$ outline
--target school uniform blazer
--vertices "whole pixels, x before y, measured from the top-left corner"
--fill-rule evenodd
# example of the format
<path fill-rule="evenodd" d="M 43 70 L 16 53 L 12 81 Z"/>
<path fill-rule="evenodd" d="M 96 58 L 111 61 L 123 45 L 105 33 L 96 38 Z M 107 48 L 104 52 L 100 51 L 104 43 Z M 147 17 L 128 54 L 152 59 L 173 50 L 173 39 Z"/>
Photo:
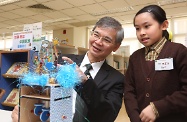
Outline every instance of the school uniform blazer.
<path fill-rule="evenodd" d="M 141 121 L 139 117 L 140 112 L 147 106 L 152 102 L 153 102 L 157 109 L 159 113 L 159 118 L 154 122 L 187 122 L 187 119 L 185 115 L 187 111 L 187 48 L 181 44 L 174 43 L 169 41 L 167 41 L 164 46 L 159 55 L 157 59 L 173 58 L 174 69 L 170 70 L 160 71 L 155 71 L 155 67 L 154 61 L 151 68 L 149 68 L 145 60 L 145 48 L 140 49 L 134 53 L 130 57 L 129 65 L 128 69 L 126 73 L 125 83 L 124 98 L 126 109 L 128 114 L 131 119 L 131 122 L 139 122 Z"/>
<path fill-rule="evenodd" d="M 105 61 L 96 75 L 94 79 L 88 79 L 83 85 L 79 93 L 78 93 L 84 101 L 88 109 L 87 117 L 90 122 L 114 122 L 118 114 L 122 104 L 122 100 L 124 87 L 124 75 L 110 66 Z M 72 54 L 68 55 L 64 55 L 66 56 L 73 60 L 79 67 L 84 57 L 84 55 L 75 55 Z"/>

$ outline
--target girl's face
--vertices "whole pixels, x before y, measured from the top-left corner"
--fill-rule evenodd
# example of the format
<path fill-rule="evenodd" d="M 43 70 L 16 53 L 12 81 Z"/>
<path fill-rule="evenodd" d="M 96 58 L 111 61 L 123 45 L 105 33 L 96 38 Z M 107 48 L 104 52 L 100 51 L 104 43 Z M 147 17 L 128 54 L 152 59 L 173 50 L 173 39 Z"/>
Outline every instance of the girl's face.
<path fill-rule="evenodd" d="M 158 23 L 153 17 L 150 13 L 146 12 L 145 12 L 143 13 L 142 13 L 136 16 L 135 19 L 134 23 L 136 30 L 136 34 L 138 39 L 140 43 L 147 47 L 148 46 L 150 46 L 157 42 L 161 40 L 162 36 L 162 32 L 167 29 L 167 22 L 166 22 L 167 20 L 161 24 Z"/>

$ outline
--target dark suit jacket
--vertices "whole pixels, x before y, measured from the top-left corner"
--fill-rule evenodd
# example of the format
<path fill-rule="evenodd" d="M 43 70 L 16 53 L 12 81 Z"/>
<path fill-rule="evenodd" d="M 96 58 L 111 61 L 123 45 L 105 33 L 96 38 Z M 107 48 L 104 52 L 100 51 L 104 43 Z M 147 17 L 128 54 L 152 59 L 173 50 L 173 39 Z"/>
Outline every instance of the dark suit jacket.
<path fill-rule="evenodd" d="M 84 101 L 88 109 L 87 118 L 90 122 L 114 122 L 117 116 L 122 104 L 123 91 L 124 85 L 124 75 L 110 66 L 105 61 L 96 75 L 94 79 L 90 79 L 84 83 L 82 88 L 81 89 L 78 93 Z M 79 67 L 84 57 L 84 55 L 75 55 L 71 54 L 66 56 L 72 59 Z"/>
<path fill-rule="evenodd" d="M 157 59 L 173 58 L 173 63 L 174 69 L 171 70 L 155 71 L 154 62 L 150 63 L 152 62 L 145 61 L 145 48 L 140 49 L 131 55 L 129 62 L 129 66 L 126 73 L 125 82 L 125 94 L 124 94 L 126 109 L 129 116 L 132 122 L 139 122 L 141 121 L 139 117 L 140 112 L 147 106 L 152 102 L 153 102 L 157 109 L 159 113 L 159 118 L 154 122 L 187 122 L 187 118 L 185 116 L 185 112 L 187 112 L 187 48 L 180 44 L 175 43 L 167 41 L 164 46 L 159 55 Z"/>

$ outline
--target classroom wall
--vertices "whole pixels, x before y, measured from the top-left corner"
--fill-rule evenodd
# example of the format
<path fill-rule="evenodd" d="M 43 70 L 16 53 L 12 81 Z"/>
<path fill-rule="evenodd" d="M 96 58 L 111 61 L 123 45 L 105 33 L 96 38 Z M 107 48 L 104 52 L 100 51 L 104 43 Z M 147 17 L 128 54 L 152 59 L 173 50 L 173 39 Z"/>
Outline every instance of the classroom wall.
<path fill-rule="evenodd" d="M 74 28 L 64 28 L 57 30 L 53 30 L 53 38 L 58 38 L 60 40 L 68 40 L 68 43 L 66 44 L 71 45 L 73 45 L 74 41 L 73 43 L 74 39 Z"/>
<path fill-rule="evenodd" d="M 86 48 L 87 32 L 87 27 L 73 27 L 71 28 L 65 28 L 58 30 L 54 30 L 53 33 L 53 38 L 57 38 L 61 40 L 66 40 L 66 39 L 68 40 L 67 44 L 69 45 L 73 45 L 77 47 L 82 47 Z"/>
<path fill-rule="evenodd" d="M 73 34 L 74 38 L 73 41 L 73 45 L 77 47 L 82 47 L 86 48 L 87 46 L 87 27 L 78 27 L 74 28 L 74 36 Z"/>

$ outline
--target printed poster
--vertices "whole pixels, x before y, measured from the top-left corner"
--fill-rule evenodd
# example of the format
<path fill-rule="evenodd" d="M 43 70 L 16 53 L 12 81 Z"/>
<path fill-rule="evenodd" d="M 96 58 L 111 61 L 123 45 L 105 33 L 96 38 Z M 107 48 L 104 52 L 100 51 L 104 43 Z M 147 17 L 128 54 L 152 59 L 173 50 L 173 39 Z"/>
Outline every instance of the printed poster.
<path fill-rule="evenodd" d="M 28 24 L 24 25 L 23 31 L 32 31 L 33 35 L 33 38 L 32 49 L 36 51 L 39 51 L 41 47 L 42 41 L 43 41 L 41 37 L 42 37 L 42 22 L 38 22 L 40 23 Z"/>
<path fill-rule="evenodd" d="M 33 36 L 32 31 L 29 31 L 25 32 L 27 31 L 23 31 L 21 32 L 13 32 L 13 47 L 12 48 L 13 50 L 18 49 L 31 49 L 32 47 Z"/>

